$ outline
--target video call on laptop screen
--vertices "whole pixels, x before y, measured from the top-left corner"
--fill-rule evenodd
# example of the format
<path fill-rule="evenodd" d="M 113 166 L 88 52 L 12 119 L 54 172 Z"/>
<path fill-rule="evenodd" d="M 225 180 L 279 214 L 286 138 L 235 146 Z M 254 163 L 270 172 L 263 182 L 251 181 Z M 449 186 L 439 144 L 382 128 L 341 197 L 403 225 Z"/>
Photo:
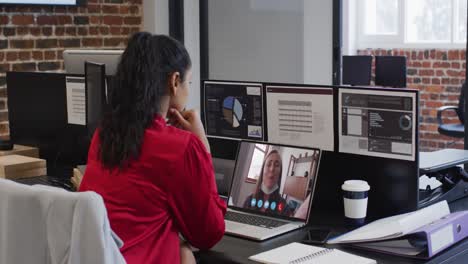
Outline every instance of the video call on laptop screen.
<path fill-rule="evenodd" d="M 229 206 L 235 208 L 239 208 L 244 210 L 262 213 L 266 215 L 277 216 L 306 220 L 308 216 L 316 182 L 318 168 L 320 157 L 320 149 L 289 147 L 269 144 L 248 142 L 242 141 L 239 148 L 238 156 L 229 198 Z"/>

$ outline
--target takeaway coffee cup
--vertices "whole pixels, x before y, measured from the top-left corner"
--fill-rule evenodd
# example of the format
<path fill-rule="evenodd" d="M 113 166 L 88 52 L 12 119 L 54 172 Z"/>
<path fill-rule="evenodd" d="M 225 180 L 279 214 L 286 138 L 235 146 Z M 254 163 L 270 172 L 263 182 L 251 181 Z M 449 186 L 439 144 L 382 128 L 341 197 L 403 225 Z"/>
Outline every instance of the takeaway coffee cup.
<path fill-rule="evenodd" d="M 345 220 L 347 224 L 354 226 L 359 226 L 364 224 L 366 216 L 368 199 L 368 194 L 370 187 L 366 181 L 360 180 L 348 180 L 343 183 L 342 188 L 343 193 L 344 205 Z"/>

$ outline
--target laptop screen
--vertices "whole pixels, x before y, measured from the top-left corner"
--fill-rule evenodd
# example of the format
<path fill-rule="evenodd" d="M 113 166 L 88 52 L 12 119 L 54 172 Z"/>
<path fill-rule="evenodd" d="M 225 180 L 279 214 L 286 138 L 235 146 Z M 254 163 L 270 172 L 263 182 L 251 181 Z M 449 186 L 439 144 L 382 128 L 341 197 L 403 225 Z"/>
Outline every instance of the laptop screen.
<path fill-rule="evenodd" d="M 230 192 L 228 205 L 232 208 L 239 209 L 246 211 L 260 213 L 271 216 L 276 216 L 301 220 L 306 220 L 309 214 L 317 177 L 318 168 L 321 154 L 319 149 L 286 146 L 273 144 L 259 143 L 242 141 L 238 151 L 237 160 Z"/>

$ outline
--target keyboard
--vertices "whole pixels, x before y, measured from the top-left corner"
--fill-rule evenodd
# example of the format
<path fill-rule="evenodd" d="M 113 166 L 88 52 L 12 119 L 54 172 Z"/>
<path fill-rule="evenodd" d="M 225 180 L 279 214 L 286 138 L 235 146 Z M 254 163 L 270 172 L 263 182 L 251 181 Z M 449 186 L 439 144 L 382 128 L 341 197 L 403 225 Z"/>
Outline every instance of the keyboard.
<path fill-rule="evenodd" d="M 34 177 L 33 177 L 14 179 L 15 183 L 16 182 L 28 185 L 42 184 L 43 185 L 52 186 L 62 188 L 69 191 L 74 191 L 74 189 L 73 185 L 70 180 L 70 179 L 63 177 L 38 176 Z"/>
<path fill-rule="evenodd" d="M 226 220 L 247 224 L 262 227 L 272 229 L 283 225 L 288 224 L 288 222 L 271 219 L 253 215 L 243 214 L 230 211 L 228 211 L 225 216 L 225 220 Z"/>

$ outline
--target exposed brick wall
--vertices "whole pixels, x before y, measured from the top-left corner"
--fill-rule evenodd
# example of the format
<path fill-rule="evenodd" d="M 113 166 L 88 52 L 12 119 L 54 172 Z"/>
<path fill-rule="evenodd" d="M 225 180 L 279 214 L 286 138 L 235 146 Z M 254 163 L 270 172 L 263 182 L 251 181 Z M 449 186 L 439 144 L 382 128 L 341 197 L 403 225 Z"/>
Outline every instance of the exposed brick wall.
<path fill-rule="evenodd" d="M 5 72 L 10 71 L 63 71 L 63 61 L 62 54 L 64 49 L 75 48 L 124 48 L 129 35 L 140 30 L 142 26 L 142 0 L 87 0 L 87 5 L 80 7 L 38 6 L 0 6 L 0 136 L 8 135 L 8 131 L 6 95 L 6 81 Z"/>
<path fill-rule="evenodd" d="M 465 79 L 466 61 L 466 49 L 449 50 L 433 49 L 396 49 L 390 50 L 374 49 L 368 49 L 364 50 L 359 50 L 357 54 L 366 55 L 372 55 L 407 56 L 407 86 L 420 90 L 420 150 L 434 150 L 448 147 L 453 148 L 463 148 L 463 141 L 440 135 L 437 130 L 437 108 L 446 105 L 458 105 L 458 100 L 462 83 Z M 456 114 L 452 113 L 444 117 L 444 122 L 450 122 L 454 123 L 459 122 Z"/>

